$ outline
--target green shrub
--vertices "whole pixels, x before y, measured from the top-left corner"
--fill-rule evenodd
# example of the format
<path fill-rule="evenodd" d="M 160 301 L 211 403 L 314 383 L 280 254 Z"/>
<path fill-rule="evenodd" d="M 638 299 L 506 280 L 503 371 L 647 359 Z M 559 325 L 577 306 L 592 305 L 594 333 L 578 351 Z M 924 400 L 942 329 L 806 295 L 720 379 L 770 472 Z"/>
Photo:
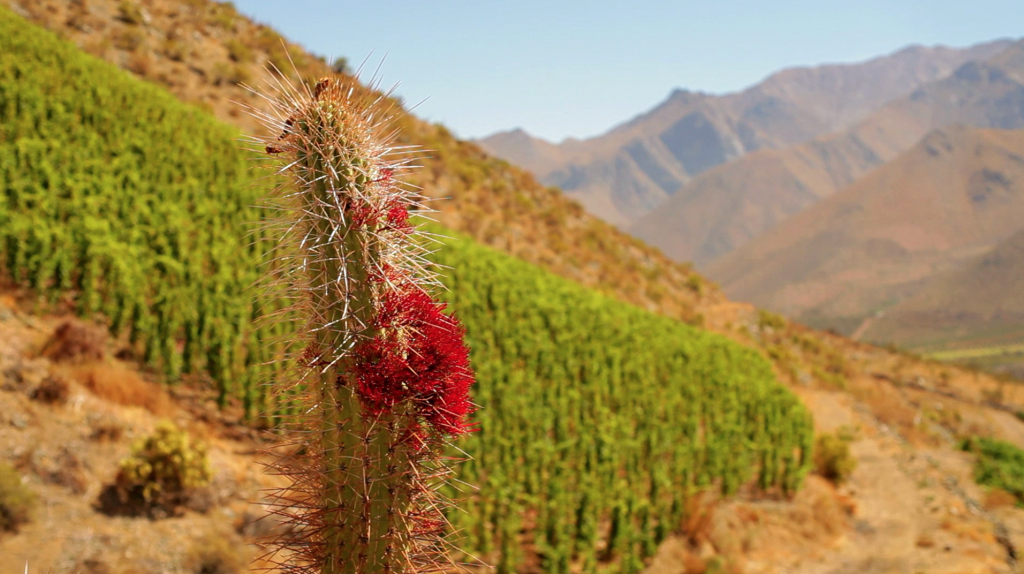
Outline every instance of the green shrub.
<path fill-rule="evenodd" d="M 34 493 L 22 484 L 20 474 L 8 464 L 0 462 L 0 530 L 13 532 L 17 532 L 20 527 L 29 521 L 32 510 L 36 502 L 36 497 Z"/>
<path fill-rule="evenodd" d="M 848 435 L 828 433 L 819 436 L 816 441 L 815 446 L 814 461 L 817 473 L 838 485 L 844 483 L 856 468 L 857 461 L 850 453 Z"/>
<path fill-rule="evenodd" d="M 763 309 L 758 309 L 758 323 L 760 328 L 763 329 L 770 328 L 776 330 L 780 330 L 784 328 L 786 324 L 786 320 L 782 316 Z"/>
<path fill-rule="evenodd" d="M 1024 501 L 1024 450 L 1010 443 L 994 439 L 979 437 L 965 439 L 961 445 L 963 450 L 974 453 L 977 457 L 974 471 L 975 481 L 980 485 L 998 488 L 1010 492 L 1016 499 L 1019 507 Z"/>
<path fill-rule="evenodd" d="M 186 502 L 195 490 L 209 484 L 212 474 L 205 444 L 192 440 L 188 433 L 175 427 L 172 423 L 165 421 L 159 423 L 153 434 L 135 443 L 132 448 L 130 456 L 121 461 L 117 481 L 118 488 L 129 495 L 141 495 L 145 503 L 152 507 L 171 510 Z"/>

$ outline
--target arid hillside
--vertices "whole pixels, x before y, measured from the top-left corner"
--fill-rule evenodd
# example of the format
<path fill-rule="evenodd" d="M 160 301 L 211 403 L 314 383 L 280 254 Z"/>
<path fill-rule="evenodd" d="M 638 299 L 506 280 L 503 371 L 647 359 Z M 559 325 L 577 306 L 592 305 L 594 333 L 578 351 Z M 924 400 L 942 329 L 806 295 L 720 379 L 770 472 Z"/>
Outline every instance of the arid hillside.
<path fill-rule="evenodd" d="M 394 124 L 402 131 L 401 142 L 422 146 L 427 155 L 412 182 L 422 186 L 429 197 L 446 199 L 435 203 L 439 222 L 476 240 L 628 302 L 684 320 L 698 321 L 703 300 L 713 304 L 720 297 L 685 265 L 674 263 L 660 253 L 589 214 L 556 189 L 542 186 L 529 173 L 485 154 L 477 145 L 455 139 L 443 126 L 430 124 L 397 108 Z M 212 111 L 217 117 L 248 132 L 259 132 L 259 125 L 236 102 L 259 107 L 259 100 L 236 83 L 242 82 L 257 86 L 273 78 L 266 66 L 273 65 L 293 77 L 316 78 L 328 71 L 327 64 L 265 26 L 246 19 L 229 4 L 202 0 L 5 0 L 16 12 L 74 42 L 84 50 L 116 64 L 146 80 L 165 87 L 181 99 Z"/>
<path fill-rule="evenodd" d="M 925 85 L 881 108 L 850 129 L 787 148 L 762 150 L 708 171 L 695 178 L 652 213 L 639 220 L 629 229 L 637 236 L 679 261 L 691 260 L 701 267 L 737 248 L 911 148 L 930 131 L 956 123 L 977 127 L 1012 129 L 1024 127 L 1024 85 L 1022 81 L 1024 44 L 1017 43 L 988 61 L 966 63 L 948 77 Z"/>
<path fill-rule="evenodd" d="M 260 537 L 280 531 L 262 503 L 263 491 L 281 484 L 261 469 L 266 459 L 257 454 L 268 436 L 238 423 L 242 411 L 236 404 L 218 411 L 213 390 L 186 384 L 165 390 L 131 362 L 115 358 L 125 341 L 94 339 L 90 345 L 73 347 L 57 331 L 69 317 L 35 314 L 32 294 L 4 289 L 0 302 L 0 463 L 13 469 L 27 498 L 25 520 L 14 530 L 0 531 L 0 574 L 23 574 L 27 562 L 30 572 L 66 572 L 78 574 L 138 574 L 157 571 L 172 574 L 237 574 L 262 567 Z M 1016 550 L 1024 545 L 1024 510 L 1014 507 L 1009 492 L 976 486 L 972 476 L 975 455 L 958 449 L 958 437 L 980 435 L 1000 438 L 1024 447 L 1024 424 L 1012 413 L 1024 408 L 1024 392 L 985 376 L 815 334 L 738 306 L 732 314 L 746 334 L 786 358 L 796 377 L 793 387 L 815 414 L 817 431 L 847 444 L 854 467 L 837 480 L 827 457 L 791 500 L 751 489 L 726 500 L 709 492 L 693 499 L 687 519 L 646 565 L 646 574 L 699 573 L 715 568 L 735 573 L 880 574 L 891 572 L 1014 573 Z M 168 420 L 208 447 L 212 480 L 170 513 L 143 514 L 116 498 L 117 471 L 139 440 L 152 434 L 162 420 Z M 805 359 L 833 354 L 832 383 L 804 371 Z M 536 547 L 527 545 L 527 574 L 539 574 Z M 850 348 L 849 359 L 836 359 L 835 348 Z"/>
<path fill-rule="evenodd" d="M 741 92 L 721 96 L 678 90 L 653 109 L 602 134 L 583 141 L 571 139 L 556 145 L 529 136 L 521 130 L 499 133 L 479 141 L 487 151 L 533 172 L 542 182 L 556 186 L 584 204 L 588 211 L 614 224 L 625 227 L 672 196 L 694 176 L 757 150 L 783 148 L 850 127 L 888 102 L 949 74 L 964 62 L 989 58 L 1008 46 L 1009 41 L 998 41 L 961 49 L 914 46 L 862 63 L 786 69 Z"/>
<path fill-rule="evenodd" d="M 729 254 L 710 267 L 711 276 L 720 281 L 727 294 L 816 325 L 852 332 L 863 319 L 913 295 L 937 273 L 953 268 L 988 249 L 1020 229 L 1024 214 L 1024 130 L 986 130 L 956 126 L 932 132 L 914 148 L 825 200 L 787 220 L 758 239 Z"/>

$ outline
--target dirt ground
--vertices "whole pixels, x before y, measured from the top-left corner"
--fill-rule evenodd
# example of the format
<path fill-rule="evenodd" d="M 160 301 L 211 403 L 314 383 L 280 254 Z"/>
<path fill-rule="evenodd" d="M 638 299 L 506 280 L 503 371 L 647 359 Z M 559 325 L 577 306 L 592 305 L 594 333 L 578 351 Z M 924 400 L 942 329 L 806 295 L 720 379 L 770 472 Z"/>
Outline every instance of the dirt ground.
<path fill-rule="evenodd" d="M 16 534 L 0 534 L 0 574 L 29 572 L 90 574 L 231 572 L 261 565 L 251 561 L 261 552 L 253 537 L 272 526 L 258 503 L 261 490 L 275 485 L 256 460 L 260 434 L 237 423 L 238 411 L 218 411 L 210 395 L 197 388 L 177 387 L 169 394 L 129 365 L 110 358 L 92 366 L 70 365 L 38 356 L 62 318 L 37 316 L 18 307 L 11 297 L 1 297 L 0 314 L 0 461 L 14 465 L 40 500 L 32 520 Z M 1016 548 L 1024 548 L 1024 511 L 1010 506 L 989 507 L 985 491 L 972 481 L 972 456 L 956 448 L 957 434 L 984 434 L 1024 445 L 1024 424 L 1011 413 L 1024 394 L 1004 384 L 995 407 L 985 402 L 999 391 L 988 378 L 965 372 L 933 382 L 931 367 L 904 367 L 899 371 L 911 384 L 877 374 L 895 372 L 890 353 L 867 353 L 847 389 L 795 384 L 794 389 L 814 413 L 818 432 L 842 432 L 852 437 L 851 450 L 858 465 L 846 483 L 838 487 L 818 475 L 810 475 L 803 489 L 791 500 L 752 492 L 725 501 L 709 495 L 697 499 L 683 533 L 666 541 L 647 567 L 647 574 L 681 574 L 703 572 L 823 574 L 1016 572 Z M 106 514 L 97 503 L 135 439 L 147 435 L 161 419 L 168 419 L 208 443 L 215 473 L 211 487 L 180 515 L 157 520 Z M 64 404 L 49 404 L 32 398 L 33 391 L 53 376 L 68 381 L 70 391 Z M 120 393 L 87 387 L 90 375 L 117 380 Z"/>

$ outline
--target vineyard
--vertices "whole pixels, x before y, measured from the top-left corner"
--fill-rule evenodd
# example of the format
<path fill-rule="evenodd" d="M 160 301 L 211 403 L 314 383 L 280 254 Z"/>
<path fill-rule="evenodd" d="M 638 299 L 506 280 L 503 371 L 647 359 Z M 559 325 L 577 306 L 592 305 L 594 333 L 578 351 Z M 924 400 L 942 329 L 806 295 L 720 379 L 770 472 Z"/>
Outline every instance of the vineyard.
<path fill-rule="evenodd" d="M 809 414 L 792 394 L 776 382 L 768 362 L 761 355 L 718 336 L 618 302 L 465 239 L 447 240 L 438 254 L 445 271 L 451 305 L 466 325 L 476 373 L 479 433 L 463 443 L 472 459 L 459 467 L 460 479 L 479 487 L 449 519 L 462 531 L 462 547 L 512 573 L 534 551 L 544 571 L 638 571 L 664 537 L 678 528 L 691 494 L 708 487 L 732 493 L 753 481 L 759 488 L 788 494 L 797 488 L 808 467 L 812 428 Z M 261 381 L 274 378 L 265 362 L 281 349 L 264 342 L 281 340 L 287 325 L 259 321 L 278 304 L 253 286 L 272 241 L 261 235 L 259 201 L 268 183 L 259 180 L 233 129 L 28 24 L 0 8 L 0 272 L 6 280 L 29 287 L 46 300 L 106 323 L 147 364 L 173 383 L 185 376 L 206 378 L 218 387 L 222 401 L 240 399 L 250 417 L 287 406 L 267 404 Z"/>

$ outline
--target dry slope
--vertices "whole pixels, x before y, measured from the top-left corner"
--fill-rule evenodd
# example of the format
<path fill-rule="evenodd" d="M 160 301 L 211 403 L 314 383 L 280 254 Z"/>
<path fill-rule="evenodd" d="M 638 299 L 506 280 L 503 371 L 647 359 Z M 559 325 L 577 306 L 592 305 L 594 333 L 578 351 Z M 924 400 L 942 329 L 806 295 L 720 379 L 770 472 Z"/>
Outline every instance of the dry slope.
<path fill-rule="evenodd" d="M 1024 223 L 1019 231 L 987 252 L 971 259 L 956 269 L 937 275 L 912 297 L 886 310 L 884 316 L 873 321 L 862 339 L 874 341 L 893 341 L 905 346 L 944 346 L 969 343 L 988 338 L 990 344 L 1024 340 L 1024 269 Z"/>
<path fill-rule="evenodd" d="M 429 197 L 449 199 L 435 204 L 440 222 L 479 241 L 622 300 L 678 318 L 698 321 L 702 299 L 712 303 L 721 298 L 712 288 L 698 288 L 690 267 L 674 263 L 655 250 L 586 213 L 577 203 L 564 197 L 558 190 L 541 185 L 527 173 L 487 155 L 475 144 L 457 140 L 443 126 L 430 124 L 398 108 L 395 120 L 403 143 L 420 145 L 430 152 L 413 182 L 422 186 Z M 329 70 L 325 62 L 292 43 L 287 43 L 269 27 L 251 21 L 236 12 L 231 4 L 200 0 L 3 0 L 19 13 L 79 45 L 83 49 L 119 65 L 149 81 L 162 85 L 183 100 L 208 108 L 220 118 L 250 132 L 259 129 L 233 100 L 259 106 L 259 101 L 236 84 L 241 81 L 256 85 L 271 79 L 268 63 L 288 71 L 288 75 L 315 79 Z M 299 68 L 293 72 L 288 56 Z"/>

